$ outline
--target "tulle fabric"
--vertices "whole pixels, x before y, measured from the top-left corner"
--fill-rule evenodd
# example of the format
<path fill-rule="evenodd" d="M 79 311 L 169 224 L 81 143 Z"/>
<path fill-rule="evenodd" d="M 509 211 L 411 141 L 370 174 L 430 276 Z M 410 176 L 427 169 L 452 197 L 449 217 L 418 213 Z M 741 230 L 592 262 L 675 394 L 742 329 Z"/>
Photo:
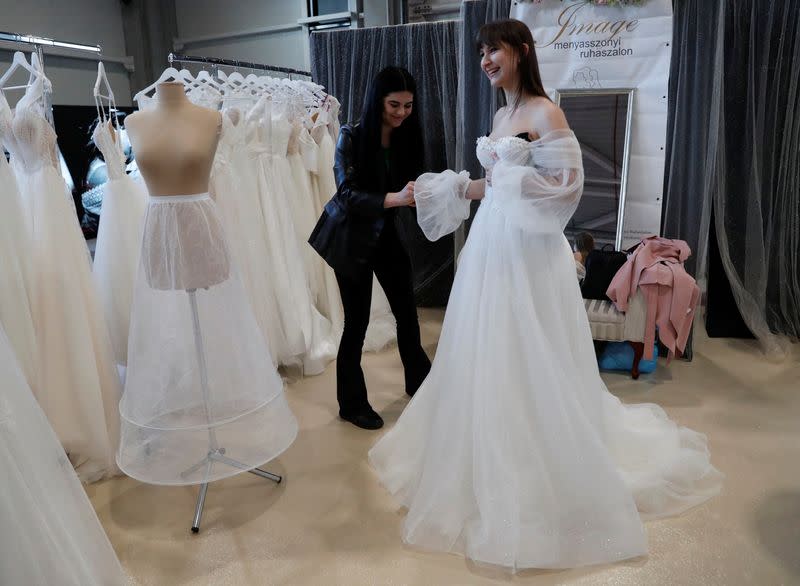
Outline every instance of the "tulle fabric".
<path fill-rule="evenodd" d="M 0 204 L 3 208 L 3 212 L 0 216 L 0 297 L 0 324 L 4 327 L 30 387 L 36 390 L 37 350 L 33 320 L 30 307 L 28 292 L 30 272 L 29 257 L 29 235 L 26 230 L 17 183 L 12 170 L 4 155 L 0 157 Z M 2 145 L 2 137 L 0 133 L 0 145 Z"/>
<path fill-rule="evenodd" d="M 99 124 L 94 133 L 94 142 L 104 155 L 110 180 L 103 185 L 103 200 L 93 265 L 93 275 L 110 334 L 115 360 L 118 365 L 125 365 L 127 361 L 127 347 L 134 282 L 139 263 L 141 243 L 141 230 L 147 199 L 147 195 L 143 185 L 125 174 L 125 160 L 118 140 L 112 139 L 111 131 L 106 124 Z"/>
<path fill-rule="evenodd" d="M 294 222 L 297 204 L 296 198 L 302 195 L 296 187 L 291 166 L 287 156 L 292 127 L 283 104 L 284 108 L 272 112 L 271 123 L 272 154 L 267 160 L 271 165 L 273 188 L 271 192 L 273 199 L 269 214 L 277 219 L 280 227 L 290 286 L 291 305 L 305 344 L 301 357 L 304 375 L 319 375 L 336 355 L 336 347 L 332 335 L 330 323 L 317 309 L 312 298 L 309 273 L 307 261 L 313 252 L 305 236 L 301 239 Z"/>
<path fill-rule="evenodd" d="M 114 586 L 128 583 L 114 551 L 65 453 L 25 380 L 4 332 L 0 327 L 0 377 L 4 383 L 0 387 L 0 467 L 3 471 L 0 493 L 0 572 L 4 584 L 15 585 Z"/>
<path fill-rule="evenodd" d="M 237 474 L 242 470 L 222 464 L 196 467 L 212 448 L 225 448 L 225 455 L 253 469 L 282 453 L 294 441 L 298 425 L 285 399 L 282 382 L 270 358 L 270 350 L 256 322 L 231 258 L 214 201 L 206 195 L 150 198 L 143 234 L 141 264 L 134 296 L 125 391 L 120 406 L 122 430 L 118 464 L 125 473 L 146 483 L 180 485 L 208 482 Z"/>
<path fill-rule="evenodd" d="M 415 185 L 415 199 L 418 224 L 427 238 L 431 241 L 435 241 L 446 235 L 455 231 L 470 215 L 470 202 L 466 197 L 466 193 L 470 180 L 468 172 L 455 173 L 449 169 L 441 173 L 425 173 L 417 179 Z"/>
<path fill-rule="evenodd" d="M 575 192 L 582 175 L 577 141 L 559 158 L 529 158 L 553 137 L 544 137 L 541 144 L 527 144 L 520 139 L 481 142 L 477 154 L 494 166 L 493 183 L 479 209 L 461 256 L 432 371 L 393 428 L 370 450 L 369 459 L 382 483 L 408 511 L 403 526 L 403 541 L 415 547 L 460 553 L 479 563 L 500 566 L 513 571 L 526 568 L 565 568 L 612 562 L 644 555 L 648 551 L 641 519 L 677 514 L 719 492 L 722 475 L 711 465 L 705 436 L 674 424 L 658 405 L 625 406 L 609 393 L 599 375 L 588 322 L 575 275 L 573 255 L 564 235 L 553 230 L 575 206 Z M 514 169 L 514 157 L 523 157 L 529 170 Z"/>
<path fill-rule="evenodd" d="M 273 257 L 269 252 L 268 241 L 256 173 L 255 137 L 248 127 L 244 113 L 236 108 L 229 108 L 224 112 L 222 129 L 211 178 L 211 190 L 226 233 L 236 235 L 229 242 L 229 249 L 235 264 L 239 269 L 243 285 L 262 335 L 268 343 L 274 364 L 278 365 L 287 359 L 287 338 L 282 325 L 276 296 L 273 290 L 272 278 L 275 274 L 273 267 Z"/>

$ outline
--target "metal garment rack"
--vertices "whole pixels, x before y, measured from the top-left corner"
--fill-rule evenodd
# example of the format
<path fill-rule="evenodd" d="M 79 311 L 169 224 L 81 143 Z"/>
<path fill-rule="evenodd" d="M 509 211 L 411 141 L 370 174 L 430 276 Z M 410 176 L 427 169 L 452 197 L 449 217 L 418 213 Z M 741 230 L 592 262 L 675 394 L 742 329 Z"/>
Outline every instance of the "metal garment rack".
<path fill-rule="evenodd" d="M 263 71 L 269 71 L 283 73 L 290 75 L 298 75 L 312 78 L 311 72 L 291 68 L 261 64 L 257 63 L 226 59 L 211 57 L 193 56 L 170 53 L 168 57 L 169 64 L 178 63 L 197 63 L 206 64 L 214 66 L 222 66 Z"/>
<path fill-rule="evenodd" d="M 15 44 L 21 47 L 32 47 L 38 58 L 40 67 L 44 72 L 44 52 L 43 47 L 47 46 L 70 51 L 77 51 L 95 54 L 98 60 L 101 60 L 101 54 L 102 50 L 100 45 L 90 45 L 74 42 L 57 40 L 28 34 L 16 33 L 0 32 L 0 43 L 5 44 Z M 54 125 L 51 96 L 49 91 L 45 91 L 43 98 L 44 102 L 45 116 L 52 126 Z"/>

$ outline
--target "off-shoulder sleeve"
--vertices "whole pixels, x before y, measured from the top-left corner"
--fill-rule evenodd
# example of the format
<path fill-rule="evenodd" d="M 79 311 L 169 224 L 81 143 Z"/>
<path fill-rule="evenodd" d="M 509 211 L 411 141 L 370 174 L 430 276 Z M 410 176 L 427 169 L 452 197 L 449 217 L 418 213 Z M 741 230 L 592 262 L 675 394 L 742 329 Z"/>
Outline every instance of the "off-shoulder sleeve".
<path fill-rule="evenodd" d="M 573 133 L 567 130 L 559 130 L 548 133 L 541 139 L 521 148 L 515 144 L 515 152 L 501 157 L 493 170 L 493 204 L 507 215 L 509 220 L 526 230 L 549 233 L 562 232 L 578 206 L 583 190 L 584 176 L 580 146 Z"/>
<path fill-rule="evenodd" d="M 415 181 L 415 198 L 418 223 L 426 237 L 431 241 L 435 241 L 446 235 L 455 231 L 470 215 L 470 201 L 465 197 L 470 180 L 468 171 L 457 173 L 449 169 L 441 173 L 425 173 Z"/>

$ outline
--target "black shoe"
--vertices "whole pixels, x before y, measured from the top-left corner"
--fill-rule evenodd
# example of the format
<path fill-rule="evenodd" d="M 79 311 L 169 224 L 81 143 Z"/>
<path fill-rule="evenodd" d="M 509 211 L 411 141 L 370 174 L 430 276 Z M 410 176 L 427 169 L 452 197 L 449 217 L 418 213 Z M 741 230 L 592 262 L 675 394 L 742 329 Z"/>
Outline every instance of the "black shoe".
<path fill-rule="evenodd" d="M 340 412 L 340 418 L 345 421 L 347 421 L 360 428 L 370 430 L 376 430 L 382 428 L 384 424 L 383 419 L 375 411 L 366 411 L 350 415 L 345 415 Z"/>

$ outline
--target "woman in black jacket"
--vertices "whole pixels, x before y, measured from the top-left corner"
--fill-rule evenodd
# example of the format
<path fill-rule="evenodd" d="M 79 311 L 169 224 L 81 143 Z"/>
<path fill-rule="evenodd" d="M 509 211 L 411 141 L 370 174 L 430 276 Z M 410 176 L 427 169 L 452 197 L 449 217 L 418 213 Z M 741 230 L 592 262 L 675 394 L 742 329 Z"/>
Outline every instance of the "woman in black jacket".
<path fill-rule="evenodd" d="M 415 105 L 416 85 L 410 73 L 401 68 L 390 67 L 381 71 L 373 81 L 368 92 L 359 124 L 342 127 L 336 148 L 335 169 L 337 192 L 327 206 L 308 241 L 335 271 L 345 314 L 344 328 L 337 359 L 337 394 L 341 418 L 365 429 L 379 429 L 384 421 L 371 407 L 361 366 L 361 353 L 370 317 L 373 272 L 384 290 L 397 323 L 398 346 L 405 372 L 405 392 L 412 397 L 430 371 L 430 362 L 421 346 L 419 325 L 414 297 L 410 258 L 399 238 L 396 223 L 396 208 L 414 205 L 414 179 L 422 172 L 423 148 L 420 127 Z"/>

